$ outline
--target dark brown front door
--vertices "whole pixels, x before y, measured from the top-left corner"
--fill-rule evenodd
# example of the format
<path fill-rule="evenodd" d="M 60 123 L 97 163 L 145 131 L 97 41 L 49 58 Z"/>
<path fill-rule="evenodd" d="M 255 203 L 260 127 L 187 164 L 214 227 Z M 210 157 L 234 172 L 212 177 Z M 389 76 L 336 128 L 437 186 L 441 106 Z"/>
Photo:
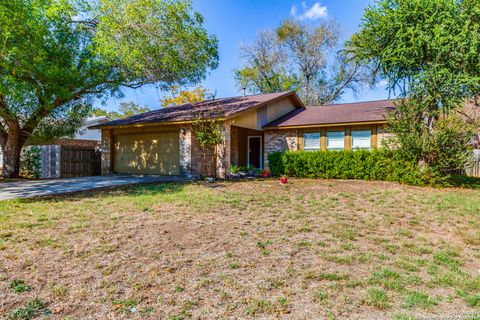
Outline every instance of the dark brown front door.
<path fill-rule="evenodd" d="M 249 147 L 248 154 L 248 162 L 249 166 L 251 166 L 255 168 L 261 168 L 261 151 L 262 146 L 261 145 L 261 137 L 254 136 L 256 137 L 248 137 L 249 141 L 248 146 Z"/>

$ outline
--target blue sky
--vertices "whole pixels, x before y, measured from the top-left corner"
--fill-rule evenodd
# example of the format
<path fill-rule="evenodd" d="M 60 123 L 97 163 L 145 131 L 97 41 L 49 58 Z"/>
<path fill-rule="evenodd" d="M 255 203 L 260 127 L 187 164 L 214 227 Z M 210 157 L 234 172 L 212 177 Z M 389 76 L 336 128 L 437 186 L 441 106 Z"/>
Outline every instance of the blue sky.
<path fill-rule="evenodd" d="M 305 1 L 291 0 L 193 0 L 193 7 L 204 16 L 204 24 L 208 31 L 216 35 L 219 41 L 219 67 L 211 72 L 201 84 L 211 92 L 216 92 L 216 98 L 239 95 L 240 93 L 235 85 L 232 69 L 241 66 L 239 50 L 243 43 L 247 43 L 253 40 L 259 29 L 274 28 L 284 19 L 290 17 L 295 14 L 296 18 L 305 21 L 310 24 L 314 25 L 323 19 L 334 19 L 341 25 L 343 37 L 347 38 L 358 29 L 364 10 L 374 0 L 325 0 L 321 1 L 309 0 Z M 132 101 L 141 105 L 147 105 L 152 109 L 160 108 L 159 99 L 165 94 L 151 87 L 146 87 L 136 90 L 125 90 L 125 99 L 109 99 L 103 109 L 116 110 L 121 101 Z M 356 97 L 349 93 L 344 96 L 343 101 L 348 102 L 367 100 L 374 100 L 388 98 L 388 92 L 380 88 L 375 90 L 366 90 Z"/>

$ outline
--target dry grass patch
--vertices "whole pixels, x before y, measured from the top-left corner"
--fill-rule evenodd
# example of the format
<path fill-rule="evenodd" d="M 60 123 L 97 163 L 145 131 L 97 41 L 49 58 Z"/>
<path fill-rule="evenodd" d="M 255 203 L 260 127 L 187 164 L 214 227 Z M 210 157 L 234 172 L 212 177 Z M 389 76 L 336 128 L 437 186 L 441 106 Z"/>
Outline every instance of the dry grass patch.
<path fill-rule="evenodd" d="M 389 183 L 353 181 L 293 180 L 284 187 L 274 181 L 214 184 L 164 184 L 123 188 L 52 198 L 0 202 L 0 318 L 51 314 L 54 318 L 221 319 L 225 318 L 348 319 L 386 318 L 410 319 L 412 315 L 432 315 L 480 311 L 480 191 L 453 189 L 444 190 L 403 186 Z"/>

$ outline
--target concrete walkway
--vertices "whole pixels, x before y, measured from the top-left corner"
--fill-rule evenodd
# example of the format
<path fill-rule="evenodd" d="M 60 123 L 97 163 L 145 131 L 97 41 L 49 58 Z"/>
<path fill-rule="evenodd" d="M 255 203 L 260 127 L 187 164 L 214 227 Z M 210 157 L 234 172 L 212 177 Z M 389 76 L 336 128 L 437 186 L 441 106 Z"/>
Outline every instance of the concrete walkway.
<path fill-rule="evenodd" d="M 99 176 L 72 178 L 53 179 L 47 180 L 24 181 L 0 183 L 0 200 L 6 200 L 20 198 L 27 198 L 60 194 L 81 191 L 125 185 L 146 183 L 184 181 L 186 180 L 176 177 L 143 176 L 123 175 L 109 175 L 107 176 Z"/>

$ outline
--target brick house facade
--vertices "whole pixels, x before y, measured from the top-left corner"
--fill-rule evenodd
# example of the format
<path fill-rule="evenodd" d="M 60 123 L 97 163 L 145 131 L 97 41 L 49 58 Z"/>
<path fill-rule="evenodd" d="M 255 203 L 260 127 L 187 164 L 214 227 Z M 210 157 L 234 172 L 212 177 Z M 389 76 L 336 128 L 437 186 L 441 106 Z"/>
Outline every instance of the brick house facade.
<path fill-rule="evenodd" d="M 358 146 L 376 148 L 385 133 L 383 129 L 387 109 L 393 107 L 393 102 L 388 100 L 362 103 L 312 107 L 305 107 L 294 92 L 219 99 L 162 109 L 124 119 L 105 123 L 95 127 L 102 130 L 102 174 L 121 173 L 176 175 L 187 177 L 209 176 L 213 174 L 214 163 L 217 177 L 225 177 L 228 173 L 231 165 L 268 169 L 268 157 L 272 152 L 292 150 L 299 151 L 317 146 L 317 150 L 328 150 L 335 144 L 336 148 L 354 149 Z M 215 160 L 213 151 L 201 148 L 191 122 L 214 117 L 220 126 L 222 141 L 216 148 Z"/>

